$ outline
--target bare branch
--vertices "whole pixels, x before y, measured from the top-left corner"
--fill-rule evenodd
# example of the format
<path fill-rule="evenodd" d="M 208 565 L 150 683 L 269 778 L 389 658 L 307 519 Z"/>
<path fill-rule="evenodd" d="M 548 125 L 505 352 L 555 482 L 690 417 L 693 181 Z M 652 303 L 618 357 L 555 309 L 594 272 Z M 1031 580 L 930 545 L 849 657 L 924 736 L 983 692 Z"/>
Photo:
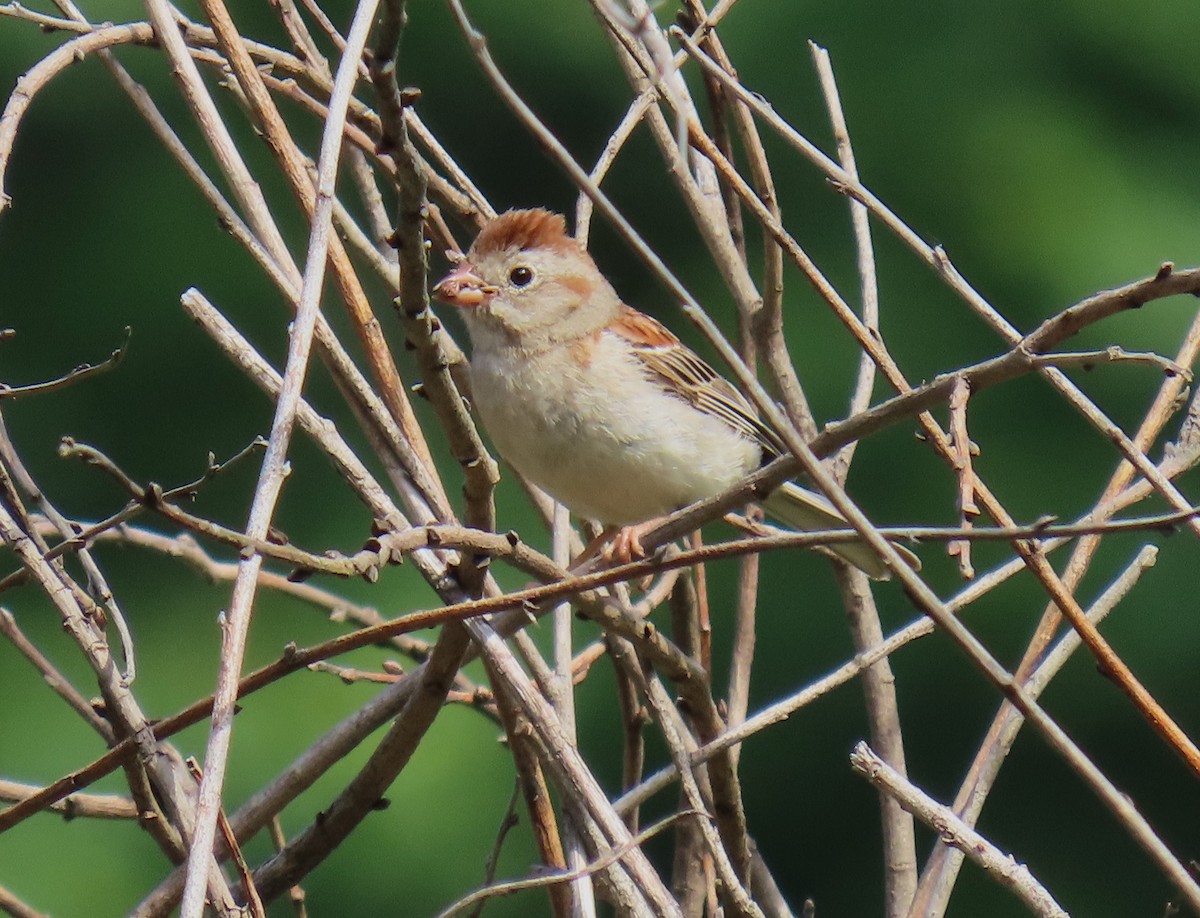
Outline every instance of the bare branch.
<path fill-rule="evenodd" d="M 127 327 L 125 339 L 105 360 L 98 364 L 84 363 L 54 380 L 19 386 L 15 386 L 0 382 L 0 401 L 49 393 L 89 379 L 116 367 L 124 357 L 128 347 L 131 329 Z"/>
<path fill-rule="evenodd" d="M 67 819 L 84 818 L 129 820 L 138 818 L 139 814 L 136 806 L 130 799 L 119 796 L 81 793 L 70 795 L 54 803 L 49 809 Z M 0 780 L 0 799 L 9 802 L 18 802 L 38 793 L 41 789 L 35 786 L 7 780 Z"/>
<path fill-rule="evenodd" d="M 926 824 L 937 831 L 941 840 L 965 853 L 991 876 L 1015 893 L 1034 914 L 1048 918 L 1068 918 L 1068 913 L 1057 904 L 1046 889 L 1037 881 L 1024 865 L 1018 864 L 1011 855 L 1005 855 L 984 837 L 959 820 L 949 808 L 938 804 L 892 769 L 865 744 L 860 742 L 851 755 L 851 765 L 874 784 L 896 798 L 905 809 L 917 816 Z"/>
<path fill-rule="evenodd" d="M 368 0 L 358 5 L 346 52 L 338 68 L 329 117 L 322 140 L 312 226 L 297 317 L 290 334 L 288 358 L 269 442 L 246 531 L 253 538 L 265 538 L 287 470 L 286 461 L 292 429 L 300 401 L 329 253 L 334 185 L 340 155 L 342 127 L 357 71 L 356 64 L 365 44 L 376 6 Z M 189 850 L 189 870 L 181 906 L 181 918 L 200 918 L 220 803 L 242 659 L 262 557 L 257 554 L 244 561 L 234 586 L 228 616 L 228 630 L 223 632 L 223 649 L 193 838 Z M 220 33 L 224 24 L 233 27 L 219 0 L 212 0 L 205 4 Z M 161 16 L 157 24 L 161 39 L 164 26 L 173 32 Z M 161 0 L 150 0 L 152 12 L 158 6 L 167 15 Z M 241 49 L 240 41 L 235 41 L 226 50 Z"/>

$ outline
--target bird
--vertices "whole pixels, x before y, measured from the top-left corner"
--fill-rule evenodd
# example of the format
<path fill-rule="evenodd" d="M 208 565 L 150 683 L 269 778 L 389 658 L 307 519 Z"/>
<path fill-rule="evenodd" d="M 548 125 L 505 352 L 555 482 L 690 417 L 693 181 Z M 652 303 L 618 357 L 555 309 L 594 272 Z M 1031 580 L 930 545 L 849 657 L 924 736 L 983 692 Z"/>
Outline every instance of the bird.
<path fill-rule="evenodd" d="M 498 452 L 512 467 L 579 516 L 604 525 L 605 558 L 624 561 L 645 556 L 640 538 L 667 514 L 725 490 L 787 450 L 777 433 L 761 420 L 750 401 L 657 320 L 625 304 L 584 247 L 567 232 L 564 217 L 547 209 L 511 209 L 485 223 L 467 253 L 433 289 L 433 297 L 461 311 L 472 345 L 469 363 L 473 405 Z M 847 521 L 827 499 L 788 480 L 761 501 L 766 512 L 790 528 L 809 530 L 848 527 Z M 862 542 L 832 543 L 828 549 L 875 579 L 887 579 L 891 571 L 878 554 Z M 897 546 L 910 565 L 919 568 L 917 557 Z"/>

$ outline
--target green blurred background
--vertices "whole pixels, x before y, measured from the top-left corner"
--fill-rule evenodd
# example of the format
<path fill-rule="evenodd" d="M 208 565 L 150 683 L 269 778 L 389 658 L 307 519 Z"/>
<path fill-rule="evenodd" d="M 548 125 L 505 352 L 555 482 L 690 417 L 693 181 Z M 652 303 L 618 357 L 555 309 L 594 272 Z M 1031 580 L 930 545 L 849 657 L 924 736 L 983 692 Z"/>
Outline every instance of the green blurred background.
<path fill-rule="evenodd" d="M 1022 330 L 1093 291 L 1151 274 L 1164 259 L 1191 267 L 1200 259 L 1200 71 L 1194 54 L 1200 7 L 1187 0 L 980 4 L 741 0 L 720 31 L 742 78 L 819 145 L 832 147 L 805 40 L 830 48 L 864 181 L 926 239 L 942 243 L 970 281 Z M 4 406 L 10 432 L 40 482 L 68 515 L 92 519 L 120 507 L 125 497 L 97 472 L 55 457 L 61 435 L 98 445 L 137 478 L 177 484 L 200 473 L 207 450 L 227 456 L 270 427 L 271 408 L 180 312 L 178 294 L 195 284 L 277 363 L 285 348 L 285 312 L 277 296 L 160 148 L 96 60 L 74 66 L 33 101 L 4 185 L 13 207 L 0 217 L 0 324 L 19 333 L 0 348 L 0 382 L 28 383 L 104 357 L 132 326 L 131 350 L 118 370 L 66 391 Z M 305 883 L 312 915 L 430 914 L 475 884 L 512 786 L 511 768 L 493 726 L 467 710 L 447 709 L 379 812 Z M 847 767 L 846 752 L 866 732 L 859 687 L 851 684 L 748 743 L 741 762 L 751 830 L 794 904 L 812 895 L 820 917 L 881 913 L 877 798 Z M 1023 735 L 983 815 L 982 831 L 1023 861 L 1075 915 L 1161 915 L 1172 890 L 1037 736 Z M 402 81 L 422 89 L 421 115 L 497 207 L 538 204 L 568 210 L 576 195 L 483 83 L 442 3 L 413 1 L 401 61 Z M 585 164 L 594 161 L 631 95 L 585 3 L 471 4 L 498 60 L 537 111 Z M 1043 384 L 1026 380 L 973 399 L 972 428 L 983 476 L 1015 515 L 1075 517 L 1092 503 L 1114 463 L 1113 452 Z M 55 916 L 124 914 L 164 875 L 160 854 L 136 827 L 39 817 L 0 837 L 0 883 Z M 171 713 L 212 686 L 218 640 L 215 618 L 229 594 L 187 568 L 136 549 L 99 552 L 136 635 L 142 673 L 135 689 L 152 717 Z M 1045 696 L 1046 706 L 1184 857 L 1200 857 L 1196 784 L 1087 659 L 1076 659 Z M 952 797 L 998 698 L 950 642 L 936 635 L 894 657 L 912 779 L 938 798 Z M 1199 733 L 1194 541 L 1166 539 L 1158 565 L 1103 630 L 1184 729 Z M 791 692 L 853 653 L 826 565 L 816 558 L 767 558 L 753 708 Z M 895 241 L 877 231 L 885 336 L 912 381 L 995 354 L 1000 342 Z M 306 672 L 250 699 L 237 722 L 228 796 L 231 809 L 373 691 Z M 102 750 L 5 642 L 0 649 L 0 775 L 43 784 L 91 759 Z M 729 329 L 727 297 L 646 134 L 637 135 L 615 170 L 608 189 L 627 215 Z M 904 425 L 864 444 L 851 480 L 853 494 L 882 522 L 953 523 L 953 481 Z M 767 137 L 787 224 L 851 300 L 857 285 L 845 202 L 781 143 Z M 278 523 L 300 545 L 354 550 L 371 522 L 315 451 L 300 439 Z M 788 275 L 787 311 L 793 353 L 821 421 L 841 417 L 854 372 L 854 348 L 796 274 Z M 974 606 L 968 622 L 1002 660 L 1013 664 L 1045 603 L 1027 578 L 1019 578 Z M 1195 304 L 1173 299 L 1113 320 L 1083 336 L 1081 344 L 1174 352 Z M 620 742 L 608 671 L 601 665 L 581 691 L 581 745 L 609 788 L 619 785 Z M 274 659 L 285 641 L 315 642 L 336 630 L 311 610 L 265 595 L 256 612 L 247 666 Z M 1160 381 L 1149 368 L 1121 366 L 1077 378 L 1117 422 L 1133 427 Z M 683 320 L 634 259 L 597 223 L 593 249 L 627 299 L 682 330 Z M 90 677 L 43 599 L 26 589 L 0 597 L 50 656 L 88 692 Z M 330 584 L 390 616 L 431 604 L 432 595 L 407 567 L 388 571 L 378 585 Z M 119 53 L 189 142 L 201 146 L 160 54 L 132 47 Z M 0 82 L 5 88 L 64 38 L 0 17 Z M 197 508 L 236 526 L 243 522 L 256 471 L 251 461 L 206 489 Z M 1020 915 L 1018 903 L 968 866 L 949 909 L 958 916 Z M 304 827 L 365 757 L 357 753 L 283 815 L 289 833 Z M 239 137 L 302 252 L 303 230 L 259 143 L 243 128 Z M 1147 538 L 1110 539 L 1080 594 L 1088 601 Z M 724 659 L 733 566 L 711 571 L 719 661 Z M 501 490 L 501 520 L 544 547 L 547 540 L 509 487 Z M 280 43 L 266 3 L 238 3 L 233 11 L 247 32 Z M 506 847 L 499 876 L 523 875 L 535 853 L 523 827 Z M 921 551 L 933 586 L 947 596 L 962 584 L 932 545 Z M 139 3 L 95 0 L 84 7 L 94 21 L 142 19 Z M 898 588 L 881 590 L 881 612 L 889 632 L 915 615 Z M 542 914 L 542 898 L 496 901 L 489 915 Z M 319 368 L 309 388 L 317 407 L 335 413 L 337 400 Z M 314 151 L 320 127 L 286 106 L 299 137 Z M 195 728 L 176 739 L 185 753 L 202 754 L 206 732 Z M 979 546 L 976 564 L 984 571 L 1006 553 Z M 372 649 L 344 662 L 377 668 L 384 654 Z M 325 6 L 344 29 L 352 3 Z M 396 350 L 406 379 L 417 375 L 403 350 Z M 220 103 L 242 124 L 228 95 Z"/>

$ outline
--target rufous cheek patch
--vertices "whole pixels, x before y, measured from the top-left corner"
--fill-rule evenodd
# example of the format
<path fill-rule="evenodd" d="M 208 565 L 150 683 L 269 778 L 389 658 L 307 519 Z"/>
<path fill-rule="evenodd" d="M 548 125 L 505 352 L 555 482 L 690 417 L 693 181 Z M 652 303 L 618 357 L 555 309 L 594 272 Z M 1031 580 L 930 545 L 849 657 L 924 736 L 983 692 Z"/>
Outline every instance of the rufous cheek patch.
<path fill-rule="evenodd" d="M 591 296 L 595 289 L 595 284 L 588 278 L 582 276 L 569 274 L 556 278 L 556 282 L 582 300 L 586 300 Z"/>

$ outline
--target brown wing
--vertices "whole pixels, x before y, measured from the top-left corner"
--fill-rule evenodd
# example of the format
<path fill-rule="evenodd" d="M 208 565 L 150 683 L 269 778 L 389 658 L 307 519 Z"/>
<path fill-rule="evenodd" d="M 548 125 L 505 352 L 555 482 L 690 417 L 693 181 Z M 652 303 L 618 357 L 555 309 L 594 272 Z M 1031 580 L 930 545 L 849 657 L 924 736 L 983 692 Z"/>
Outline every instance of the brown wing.
<path fill-rule="evenodd" d="M 687 347 L 657 320 L 625 306 L 617 318 L 607 329 L 632 343 L 636 355 L 648 370 L 664 382 L 669 392 L 701 411 L 719 418 L 748 439 L 758 443 L 768 455 L 779 455 L 783 449 L 781 442 L 771 429 L 760 421 L 751 403 L 731 384 Z"/>

